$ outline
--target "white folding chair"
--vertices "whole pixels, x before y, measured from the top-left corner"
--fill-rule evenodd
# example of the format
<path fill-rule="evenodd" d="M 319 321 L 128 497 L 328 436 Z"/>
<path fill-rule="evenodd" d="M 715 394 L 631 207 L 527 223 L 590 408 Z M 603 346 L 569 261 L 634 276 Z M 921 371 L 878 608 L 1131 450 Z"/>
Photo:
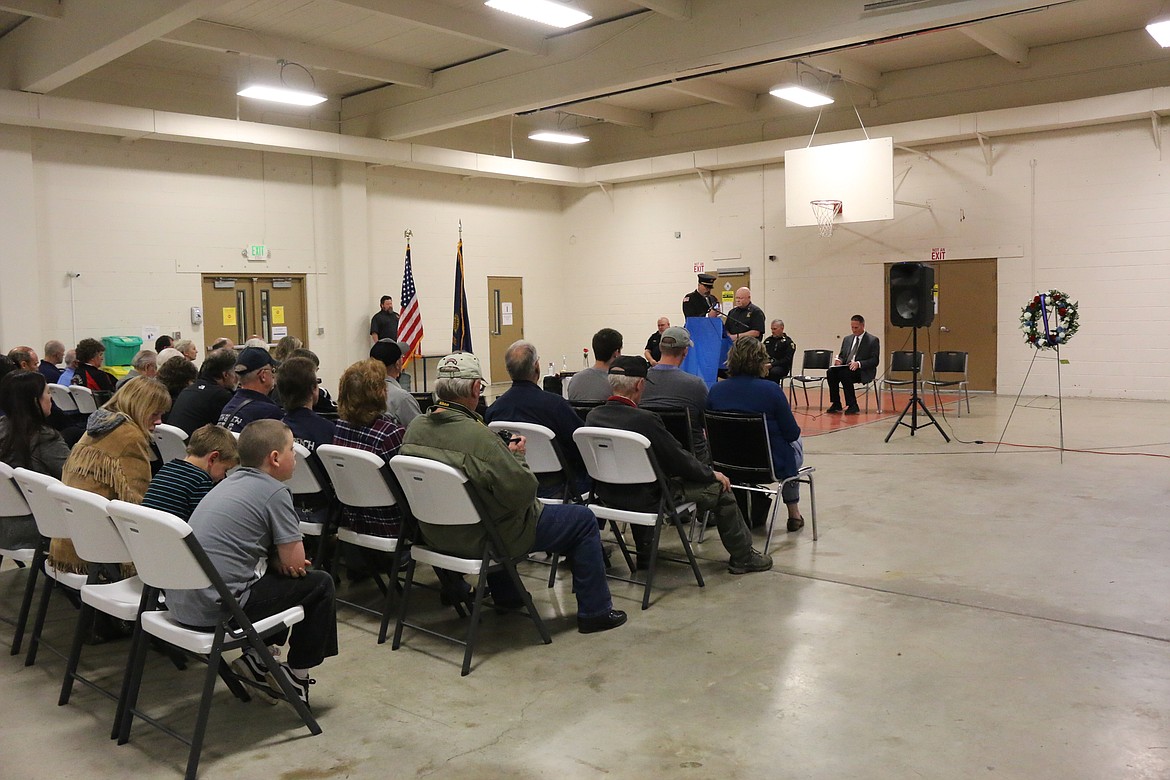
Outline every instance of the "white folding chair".
<path fill-rule="evenodd" d="M 68 389 L 76 405 L 77 410 L 83 414 L 91 413 L 96 411 L 98 407 L 93 391 L 86 387 L 75 385 L 71 385 Z"/>
<path fill-rule="evenodd" d="M 16 468 L 14 472 L 14 478 L 30 508 L 40 534 L 47 539 L 69 539 L 69 530 L 65 523 L 63 511 L 57 501 L 50 496 L 48 491 L 51 486 L 61 484 L 58 479 L 22 468 Z M 25 666 L 32 666 L 35 662 L 43 628 L 55 582 L 78 593 L 86 582 L 87 575 L 57 570 L 47 559 L 47 543 L 41 567 L 47 576 L 42 587 L 42 593 L 33 625 Z"/>
<path fill-rule="evenodd" d="M 340 504 L 351 507 L 378 508 L 393 507 L 399 503 L 392 488 L 388 469 L 382 458 L 370 452 L 337 445 L 319 445 L 315 453 L 324 467 Z M 392 598 L 395 591 L 400 563 L 400 537 L 384 537 L 358 532 L 346 527 L 337 527 L 337 541 L 380 552 L 391 554 L 392 562 L 388 576 L 389 586 L 375 573 L 375 581 L 386 597 L 386 602 L 381 612 L 348 602 L 343 602 L 362 610 L 383 616 L 382 627 L 379 634 L 379 645 L 385 641 Z"/>
<path fill-rule="evenodd" d="M 574 439 L 582 455 L 588 474 L 594 480 L 593 492 L 588 506 L 596 516 L 608 521 L 632 574 L 636 570 L 618 523 L 625 523 L 653 528 L 647 575 L 644 584 L 630 578 L 626 581 L 645 585 L 641 609 L 648 609 L 657 563 L 662 524 L 668 522 L 675 527 L 699 588 L 705 584 L 680 519 L 682 512 L 695 512 L 696 504 L 692 501 L 676 506 L 670 485 L 657 464 L 647 438 L 639 433 L 614 429 L 585 426 L 574 431 Z M 603 504 L 596 496 L 599 483 L 606 485 L 657 484 L 660 495 L 659 508 L 654 512 L 632 511 Z"/>
<path fill-rule="evenodd" d="M 48 386 L 52 400 L 61 411 L 66 412 L 78 412 L 78 406 L 68 386 L 50 383 Z"/>
<path fill-rule="evenodd" d="M 159 452 L 161 459 L 164 464 L 176 459 L 184 459 L 186 455 L 187 433 L 180 428 L 160 422 L 152 433 L 153 440 Z"/>
<path fill-rule="evenodd" d="M 119 745 L 128 741 L 135 716 L 190 745 L 185 778 L 195 780 L 214 691 L 216 674 L 222 677 L 236 696 L 245 700 L 250 698 L 240 683 L 255 684 L 232 673 L 223 662 L 223 652 L 248 647 L 258 654 L 283 695 L 313 736 L 323 731 L 267 648 L 267 638 L 285 631 L 304 619 L 304 607 L 297 606 L 254 622 L 250 620 L 193 534 L 189 525 L 171 514 L 122 501 L 111 501 L 107 509 L 135 563 L 139 576 L 148 588 L 146 607 L 139 617 L 142 632 L 208 662 L 194 730 L 189 740 L 167 725 L 136 708 L 149 643 L 139 635 L 127 671 L 126 697 L 118 734 Z M 220 616 L 212 630 L 198 630 L 179 623 L 161 604 L 157 594 L 163 590 L 201 589 L 214 587 L 221 605 Z"/>
<path fill-rule="evenodd" d="M 323 570 L 330 571 L 330 563 L 325 553 L 327 538 L 336 533 L 336 515 L 339 508 L 327 474 L 319 459 L 300 443 L 294 442 L 294 447 L 297 457 L 296 466 L 292 477 L 285 483 L 296 499 L 307 499 L 321 505 L 321 509 L 307 510 L 312 511 L 311 520 L 302 515 L 299 524 L 302 534 L 317 538 L 317 554 L 313 565 Z"/>
<path fill-rule="evenodd" d="M 459 557 L 417 542 L 410 547 L 403 593 L 392 646 L 393 650 L 399 649 L 404 626 L 465 646 L 461 675 L 465 676 L 470 672 L 472 655 L 482 613 L 487 573 L 504 569 L 524 602 L 525 611 L 533 621 L 545 645 L 551 643 L 551 637 L 515 567 L 516 560 L 523 560 L 526 555 L 508 556 L 495 524 L 461 471 L 440 462 L 423 458 L 399 455 L 391 459 L 390 467 L 396 476 L 417 521 L 438 526 L 484 525 L 484 542 L 482 555 L 477 558 Z M 477 577 L 470 624 L 463 639 L 408 622 L 406 616 L 415 567 L 418 563 Z"/>
<path fill-rule="evenodd" d="M 17 618 L 14 624 L 14 635 L 10 651 L 11 656 L 19 654 L 35 588 L 37 574 L 41 567 L 47 544 L 42 540 L 31 548 L 0 549 L 0 560 L 7 557 L 28 569 L 28 577 Z M 0 523 L 5 518 L 22 518 L 31 515 L 31 510 L 20 489 L 14 481 L 12 468 L 6 463 L 0 461 Z"/>
<path fill-rule="evenodd" d="M 125 699 L 125 676 L 120 693 L 115 694 L 77 673 L 85 636 L 97 612 L 128 622 L 135 622 L 143 605 L 143 582 L 135 576 L 108 583 L 82 585 L 80 591 L 82 606 L 79 614 L 62 684 L 58 705 L 68 704 L 75 681 L 80 682 L 103 695 L 118 702 L 118 708 L 111 728 L 111 738 L 116 738 Z M 131 562 L 131 556 L 107 511 L 109 500 L 96 494 L 56 483 L 48 488 L 48 495 L 61 505 L 65 523 L 78 556 L 90 564 L 122 564 Z"/>

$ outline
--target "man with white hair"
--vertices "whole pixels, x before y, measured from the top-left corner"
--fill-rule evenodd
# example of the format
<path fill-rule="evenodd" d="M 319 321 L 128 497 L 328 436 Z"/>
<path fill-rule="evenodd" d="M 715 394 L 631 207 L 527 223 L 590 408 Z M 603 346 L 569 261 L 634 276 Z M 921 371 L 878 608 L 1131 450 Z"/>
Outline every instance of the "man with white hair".
<path fill-rule="evenodd" d="M 138 376 L 156 377 L 158 373 L 157 354 L 152 349 L 144 349 L 137 352 L 131 362 L 131 371 L 125 376 L 118 380 L 115 387 L 119 389 L 128 381 Z"/>
<path fill-rule="evenodd" d="M 577 505 L 544 505 L 536 499 L 537 480 L 524 461 L 525 437 L 515 436 L 507 443 L 489 429 L 475 412 L 484 384 L 479 360 L 471 353 L 457 352 L 444 357 L 438 364 L 434 407 L 409 425 L 400 454 L 432 459 L 462 470 L 493 520 L 506 548 L 500 553 L 514 557 L 538 550 L 566 555 L 571 563 L 579 633 L 591 633 L 613 629 L 627 622 L 626 612 L 614 609 L 607 581 L 597 518 L 585 507 Z M 427 543 L 444 552 L 467 557 L 480 557 L 486 537 L 481 524 L 450 526 L 419 523 Z M 512 607 L 519 599 L 509 578 L 504 575 L 488 575 L 494 602 Z"/>
<path fill-rule="evenodd" d="M 47 341 L 44 347 L 44 355 L 39 365 L 38 370 L 46 379 L 50 383 L 56 383 L 60 379 L 61 371 L 57 366 L 64 360 L 65 346 L 63 342 L 54 339 Z"/>

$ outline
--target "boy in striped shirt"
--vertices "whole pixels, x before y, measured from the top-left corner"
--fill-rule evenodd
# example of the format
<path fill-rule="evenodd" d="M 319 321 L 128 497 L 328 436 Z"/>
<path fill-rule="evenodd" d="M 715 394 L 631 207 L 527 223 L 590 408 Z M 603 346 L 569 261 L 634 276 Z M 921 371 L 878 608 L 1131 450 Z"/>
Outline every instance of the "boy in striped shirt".
<path fill-rule="evenodd" d="M 187 521 L 198 504 L 214 485 L 225 477 L 227 471 L 239 464 L 239 457 L 235 438 L 229 431 L 217 425 L 209 424 L 198 428 L 189 439 L 186 458 L 173 460 L 162 466 L 149 485 L 142 502 L 144 506 L 165 511 Z"/>

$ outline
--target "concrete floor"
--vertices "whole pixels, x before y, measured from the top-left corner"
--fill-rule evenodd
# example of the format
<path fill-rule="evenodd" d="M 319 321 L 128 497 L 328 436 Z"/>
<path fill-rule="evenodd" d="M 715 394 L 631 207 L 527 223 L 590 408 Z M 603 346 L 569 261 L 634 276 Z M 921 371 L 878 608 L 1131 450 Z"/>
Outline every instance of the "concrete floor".
<path fill-rule="evenodd" d="M 977 396 L 970 415 L 942 421 L 955 440 L 947 445 L 932 427 L 883 442 L 890 420 L 807 439 L 806 460 L 816 468 L 821 539 L 813 544 L 810 527 L 775 544 L 773 572 L 732 578 L 717 539 L 701 545 L 707 587 L 700 591 L 681 566 L 666 566 L 657 601 L 643 613 L 634 586 L 614 583 L 615 602 L 631 614 L 627 626 L 598 636 L 576 634 L 568 582 L 544 589 L 545 566 L 527 566 L 528 584 L 553 631 L 554 643 L 543 647 L 527 620 L 488 614 L 472 675 L 459 678 L 459 650 L 414 634 L 398 652 L 375 644 L 376 620 L 349 609 L 340 610 L 342 655 L 319 669 L 312 702 L 325 734 L 310 739 L 287 707 L 239 703 L 220 685 L 202 765 L 203 778 L 648 778 L 1170 778 L 1170 536 L 1165 515 L 1170 404 L 1074 399 L 1064 402 L 1065 447 L 1111 454 L 1060 453 L 1045 449 L 959 443 L 998 439 L 1015 402 L 1011 397 Z M 185 747 L 145 726 L 122 748 L 105 739 L 113 703 L 81 688 L 67 707 L 55 706 L 63 663 L 47 652 L 33 669 L 0 656 L 0 777 L 181 777 Z M 1026 445 L 1056 445 L 1059 438 L 1055 399 L 1026 399 L 1015 411 L 1003 440 Z M 148 670 L 146 700 L 180 697 L 170 706 L 176 722 L 187 723 L 198 682 L 194 670 L 180 673 L 156 655 Z M 87 648 L 88 665 L 117 681 L 124 644 Z M 6 563 L 0 577 L 0 614 L 11 616 L 25 577 Z M 47 634 L 63 645 L 75 618 L 59 603 Z M 8 644 L 12 627 L 0 623 L 0 642 Z"/>

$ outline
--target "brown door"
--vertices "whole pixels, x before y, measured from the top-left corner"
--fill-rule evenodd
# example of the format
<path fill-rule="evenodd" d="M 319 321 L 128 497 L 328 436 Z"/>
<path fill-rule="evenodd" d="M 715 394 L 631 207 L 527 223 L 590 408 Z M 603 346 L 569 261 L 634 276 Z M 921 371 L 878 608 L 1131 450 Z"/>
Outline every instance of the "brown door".
<path fill-rule="evenodd" d="M 222 337 L 231 338 L 237 345 L 242 344 L 249 338 L 257 336 L 271 344 L 289 335 L 299 338 L 308 346 L 309 341 L 305 292 L 305 279 L 303 275 L 272 276 L 216 276 L 208 275 L 203 277 L 204 337 L 209 344 Z"/>
<path fill-rule="evenodd" d="M 524 337 L 522 277 L 488 277 L 489 346 L 490 350 L 490 379 L 492 383 L 502 383 L 510 381 L 505 366 L 505 352 L 512 343 Z"/>
<path fill-rule="evenodd" d="M 734 295 L 736 290 L 741 287 L 751 288 L 750 270 L 746 268 L 733 268 L 716 270 L 717 278 L 712 294 L 720 300 L 722 312 L 727 313 L 734 307 Z M 762 290 L 759 295 L 753 294 L 753 301 L 758 307 L 762 298 Z"/>
<path fill-rule="evenodd" d="M 969 384 L 971 390 L 995 391 L 997 386 L 997 260 L 991 258 L 934 263 L 936 290 L 934 319 L 931 326 L 918 332 L 918 349 L 924 353 L 924 373 L 929 376 L 932 352 L 946 350 L 967 351 Z M 882 360 L 886 364 L 892 351 L 911 348 L 911 329 L 895 327 L 889 324 L 889 274 L 886 270 L 886 320 Z"/>

